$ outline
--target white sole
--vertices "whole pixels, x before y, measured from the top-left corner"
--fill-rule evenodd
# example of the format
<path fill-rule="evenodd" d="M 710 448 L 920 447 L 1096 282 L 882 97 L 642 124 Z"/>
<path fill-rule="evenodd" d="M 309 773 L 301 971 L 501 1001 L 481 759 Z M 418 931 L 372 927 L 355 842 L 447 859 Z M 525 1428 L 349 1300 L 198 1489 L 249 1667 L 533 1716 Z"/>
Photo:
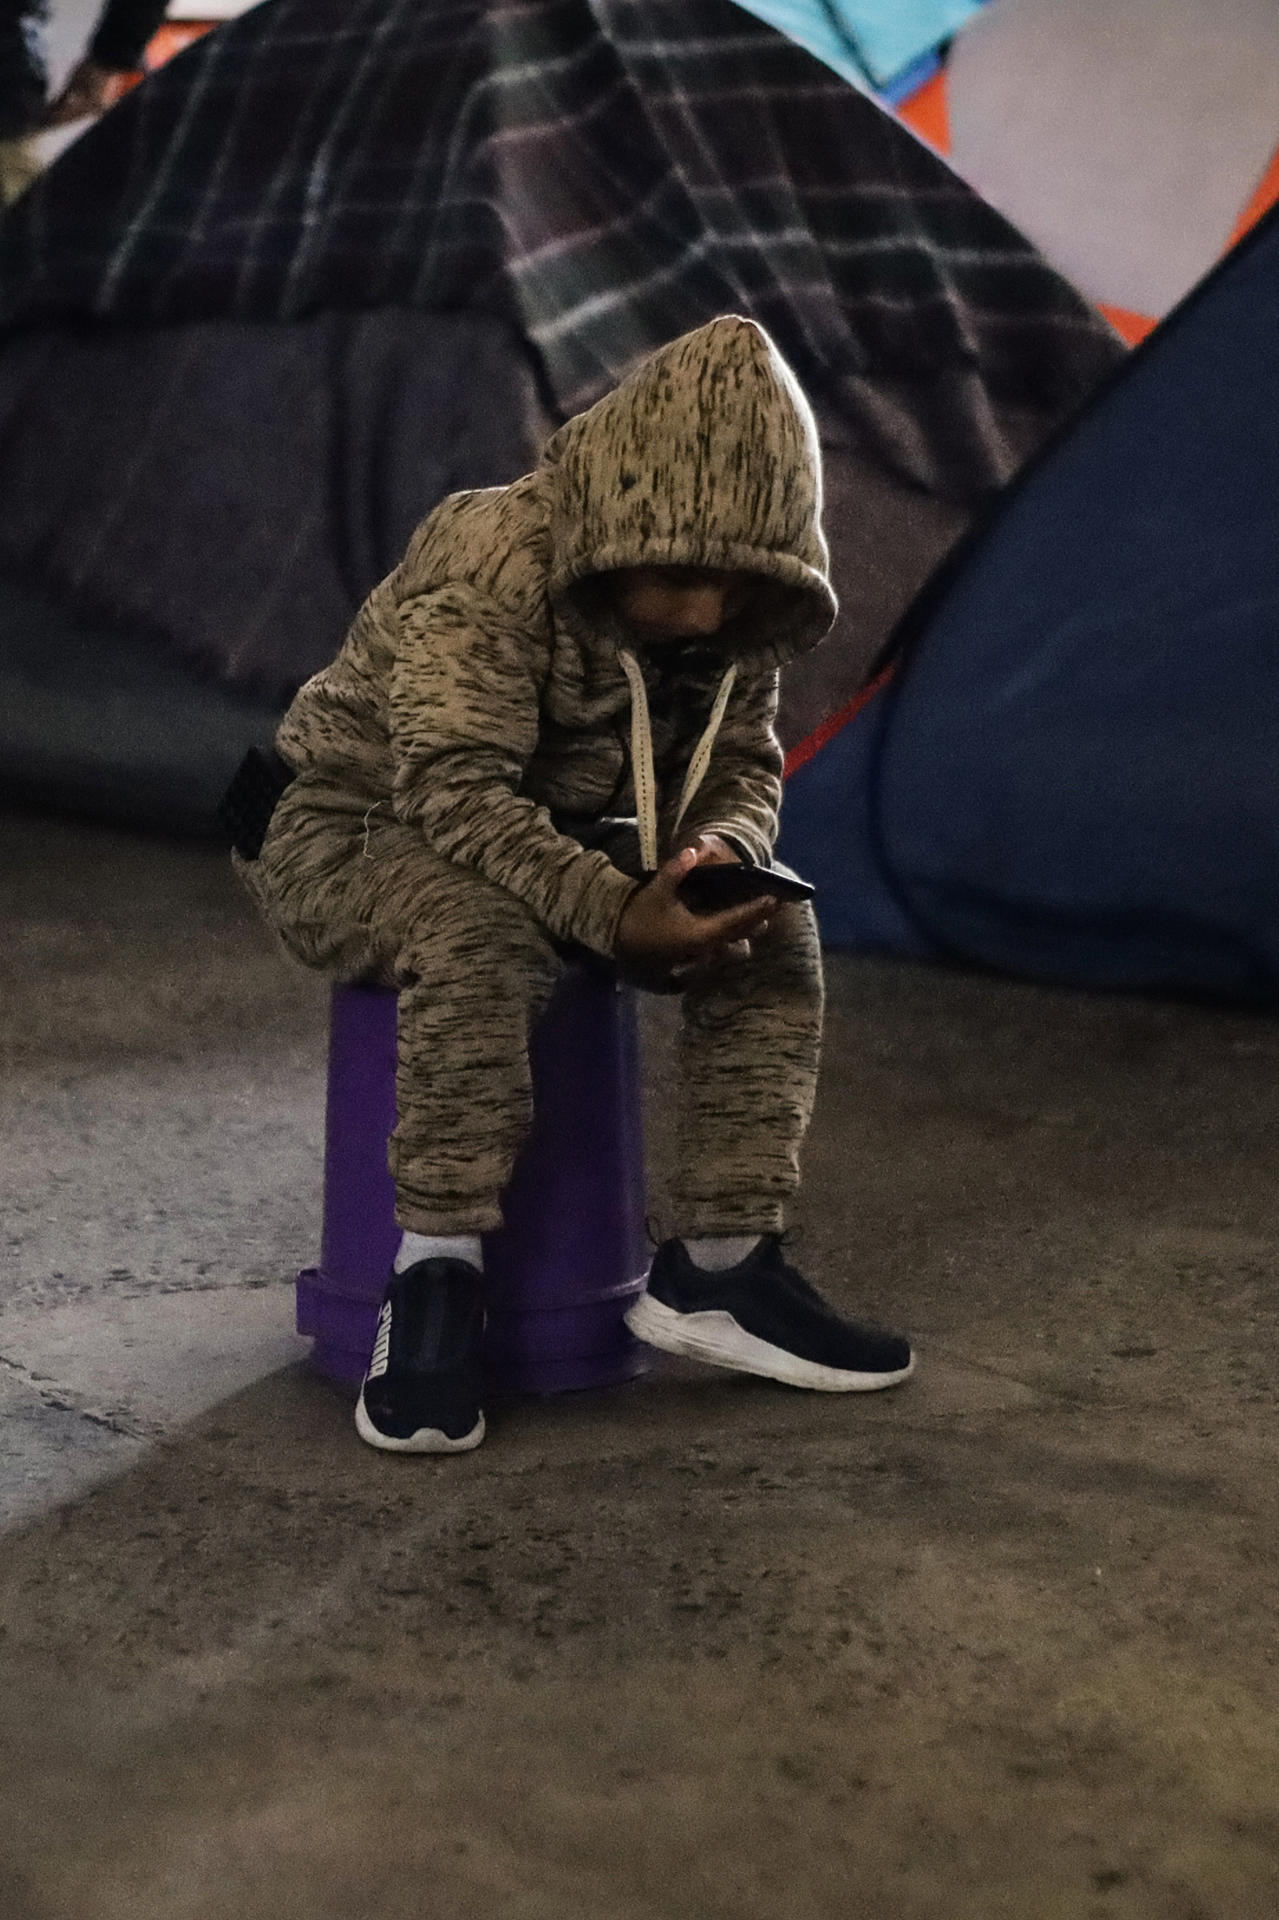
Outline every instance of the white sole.
<path fill-rule="evenodd" d="M 355 1410 L 355 1426 L 360 1438 L 373 1447 L 383 1451 L 413 1454 L 441 1454 L 456 1453 L 473 1449 L 479 1445 L 485 1436 L 485 1421 L 482 1412 L 476 1425 L 467 1435 L 454 1439 L 437 1429 L 423 1428 L 406 1438 L 397 1438 L 385 1435 L 374 1426 L 366 1412 L 362 1389 Z"/>
<path fill-rule="evenodd" d="M 914 1356 L 905 1368 L 891 1372 L 861 1372 L 841 1370 L 805 1360 L 748 1333 L 724 1310 L 711 1310 L 680 1314 L 645 1292 L 624 1315 L 626 1324 L 636 1337 L 661 1350 L 718 1367 L 768 1378 L 793 1386 L 823 1392 L 868 1392 L 892 1387 L 908 1379 L 914 1371 Z"/>

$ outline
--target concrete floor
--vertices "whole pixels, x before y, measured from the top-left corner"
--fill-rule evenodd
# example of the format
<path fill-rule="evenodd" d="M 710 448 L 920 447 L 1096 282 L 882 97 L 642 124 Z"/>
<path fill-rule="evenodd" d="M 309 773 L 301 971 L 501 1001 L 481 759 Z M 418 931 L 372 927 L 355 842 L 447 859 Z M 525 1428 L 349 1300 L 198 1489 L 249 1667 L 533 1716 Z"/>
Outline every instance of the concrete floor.
<path fill-rule="evenodd" d="M 1275 1426 L 1279 1025 L 1211 1010 L 1076 995 L 835 957 L 828 1060 L 802 1212 L 806 1262 L 836 1297 L 910 1326 L 922 1355 L 918 1379 L 899 1393 L 844 1401 L 669 1366 L 621 1391 L 509 1407 L 475 1456 L 388 1462 L 358 1445 L 343 1397 L 309 1373 L 290 1328 L 289 1272 L 315 1249 L 321 1123 L 324 988 L 275 958 L 216 852 L 30 818 L 0 820 L 6 1272 L 0 1302 L 0 1452 L 9 1525 L 0 1552 L 0 1910 L 13 1920 L 714 1920 L 1269 1919 L 1279 1908 Z"/>

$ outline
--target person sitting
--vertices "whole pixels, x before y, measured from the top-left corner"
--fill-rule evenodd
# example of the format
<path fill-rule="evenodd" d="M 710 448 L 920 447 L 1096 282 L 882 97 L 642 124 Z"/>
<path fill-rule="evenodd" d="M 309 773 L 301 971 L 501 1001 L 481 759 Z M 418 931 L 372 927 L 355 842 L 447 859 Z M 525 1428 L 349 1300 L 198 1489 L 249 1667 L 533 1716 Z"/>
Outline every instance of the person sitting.
<path fill-rule="evenodd" d="M 637 1336 L 667 1351 L 820 1391 L 874 1390 L 904 1381 L 914 1366 L 908 1341 L 837 1314 L 785 1258 L 781 1234 L 813 1105 L 822 1032 L 823 978 L 812 906 L 768 892 L 724 911 L 694 912 L 680 892 L 692 869 L 739 862 L 768 868 L 778 825 L 782 759 L 774 728 L 781 665 L 822 638 L 836 615 L 820 521 L 820 456 L 813 418 L 795 377 L 761 327 L 727 315 L 659 349 L 613 392 L 553 434 L 535 471 L 508 486 L 450 496 L 419 527 L 400 566 L 365 600 L 335 661 L 300 689 L 276 736 L 287 779 L 254 858 L 235 858 L 266 919 L 295 958 L 346 980 L 378 980 L 398 987 L 397 1121 L 390 1152 L 402 1238 L 355 1419 L 365 1441 L 390 1451 L 458 1452 L 484 1437 L 478 1350 L 483 1324 L 482 1235 L 502 1224 L 501 1197 L 532 1116 L 528 1034 L 567 956 L 582 951 L 646 985 L 680 993 L 679 1138 L 672 1224 L 627 1320 Z"/>

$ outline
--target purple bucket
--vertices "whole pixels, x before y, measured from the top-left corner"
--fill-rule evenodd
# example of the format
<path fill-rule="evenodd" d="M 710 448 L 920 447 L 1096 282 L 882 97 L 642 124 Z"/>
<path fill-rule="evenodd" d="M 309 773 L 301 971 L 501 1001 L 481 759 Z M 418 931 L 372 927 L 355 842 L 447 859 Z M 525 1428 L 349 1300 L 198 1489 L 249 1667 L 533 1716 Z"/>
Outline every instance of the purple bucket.
<path fill-rule="evenodd" d="M 487 1359 L 496 1383 L 512 1390 L 541 1393 L 622 1382 L 645 1369 L 645 1349 L 629 1334 L 621 1316 L 643 1286 L 647 1255 L 636 1017 L 633 993 L 591 969 L 567 968 L 531 1040 L 535 1120 L 503 1200 L 504 1227 L 484 1240 L 488 1309 Z M 320 1264 L 297 1275 L 297 1327 L 314 1340 L 313 1359 L 323 1372 L 345 1385 L 359 1385 L 372 1347 L 378 1306 L 399 1241 L 386 1145 L 395 1121 L 396 994 L 383 988 L 337 987 L 332 996 L 327 1105 L 323 1228 Z"/>

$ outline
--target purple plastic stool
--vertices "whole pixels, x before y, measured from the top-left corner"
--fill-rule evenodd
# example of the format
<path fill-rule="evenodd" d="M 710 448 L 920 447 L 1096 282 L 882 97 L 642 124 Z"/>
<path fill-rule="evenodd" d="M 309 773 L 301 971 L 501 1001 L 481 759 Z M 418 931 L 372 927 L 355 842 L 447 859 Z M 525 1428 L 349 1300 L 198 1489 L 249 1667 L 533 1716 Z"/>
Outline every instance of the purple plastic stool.
<path fill-rule="evenodd" d="M 642 1288 L 647 1259 L 635 996 L 598 972 L 577 966 L 566 969 L 532 1038 L 535 1121 L 503 1200 L 504 1228 L 484 1239 L 488 1305 L 487 1362 L 500 1385 L 538 1394 L 619 1382 L 645 1370 L 646 1351 L 624 1325 L 622 1314 Z M 379 987 L 335 987 L 332 997 L 327 1099 L 323 1230 L 320 1263 L 297 1277 L 297 1328 L 314 1339 L 313 1359 L 321 1370 L 342 1384 L 359 1386 L 373 1345 L 379 1303 L 399 1241 L 386 1143 L 395 1123 L 396 993 Z"/>

